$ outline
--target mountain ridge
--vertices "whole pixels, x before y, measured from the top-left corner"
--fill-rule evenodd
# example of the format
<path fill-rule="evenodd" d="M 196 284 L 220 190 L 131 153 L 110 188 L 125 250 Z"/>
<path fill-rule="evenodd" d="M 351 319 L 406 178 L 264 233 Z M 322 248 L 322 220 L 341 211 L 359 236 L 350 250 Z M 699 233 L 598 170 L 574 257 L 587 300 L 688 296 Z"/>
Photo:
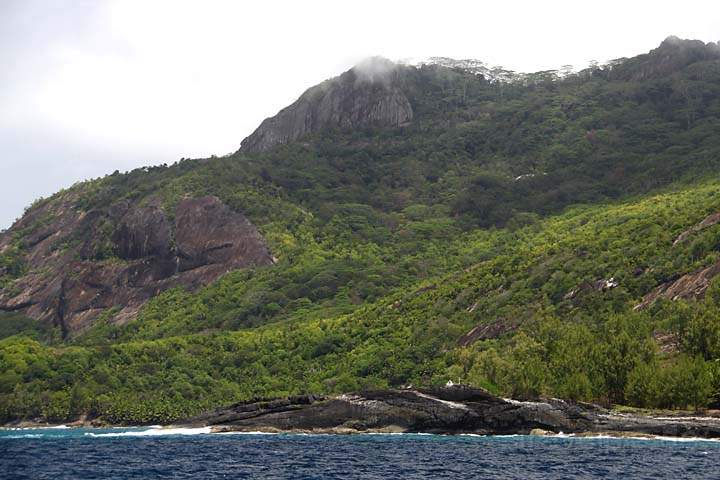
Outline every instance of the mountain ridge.
<path fill-rule="evenodd" d="M 92 411 L 120 421 L 172 421 L 217 405 L 260 396 L 339 393 L 407 384 L 433 385 L 454 379 L 525 399 L 548 394 L 579 400 L 668 407 L 707 406 L 720 390 L 714 365 L 720 353 L 716 270 L 720 248 L 717 225 L 703 220 L 718 213 L 716 172 L 720 162 L 720 58 L 692 54 L 716 47 L 661 45 L 656 53 L 559 78 L 545 73 L 523 82 L 495 82 L 477 74 L 440 66 L 398 67 L 378 59 L 309 90 L 233 155 L 140 169 L 85 182 L 37 203 L 0 238 L 0 413 L 7 418 L 33 417 L 62 418 Z M 649 294 L 645 308 L 633 310 Z"/>
<path fill-rule="evenodd" d="M 458 60 L 447 57 L 433 57 L 417 63 L 395 63 L 381 57 L 371 57 L 339 76 L 325 81 L 303 93 L 297 101 L 262 122 L 256 130 L 242 141 L 240 152 L 260 152 L 329 128 L 348 129 L 372 126 L 404 126 L 409 124 L 413 117 L 413 107 L 403 91 L 408 76 L 417 68 L 444 68 L 479 76 L 488 82 L 529 84 L 551 80 L 558 80 L 572 75 L 603 74 L 615 79 L 640 81 L 669 75 L 693 63 L 720 59 L 720 45 L 712 42 L 707 43 L 697 40 L 684 40 L 670 35 L 656 49 L 632 59 L 623 58 L 610 61 L 601 66 L 591 66 L 580 72 L 554 70 L 531 73 L 519 73 L 498 67 L 491 67 L 479 60 L 471 59 Z"/>

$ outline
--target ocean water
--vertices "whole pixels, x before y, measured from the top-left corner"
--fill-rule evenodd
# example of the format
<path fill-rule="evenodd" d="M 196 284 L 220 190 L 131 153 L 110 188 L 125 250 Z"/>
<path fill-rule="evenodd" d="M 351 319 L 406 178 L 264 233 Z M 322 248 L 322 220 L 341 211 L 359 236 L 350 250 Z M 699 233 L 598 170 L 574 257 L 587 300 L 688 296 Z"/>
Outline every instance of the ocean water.
<path fill-rule="evenodd" d="M 385 435 L 210 434 L 207 429 L 166 429 L 145 427 L 129 429 L 71 429 L 67 428 L 0 430 L 0 479 L 152 479 L 156 478 L 229 479 L 410 479 L 418 478 L 507 479 L 587 478 L 666 479 L 720 478 L 720 442 L 703 440 L 633 439 L 508 436 L 450 436 L 417 434 Z"/>

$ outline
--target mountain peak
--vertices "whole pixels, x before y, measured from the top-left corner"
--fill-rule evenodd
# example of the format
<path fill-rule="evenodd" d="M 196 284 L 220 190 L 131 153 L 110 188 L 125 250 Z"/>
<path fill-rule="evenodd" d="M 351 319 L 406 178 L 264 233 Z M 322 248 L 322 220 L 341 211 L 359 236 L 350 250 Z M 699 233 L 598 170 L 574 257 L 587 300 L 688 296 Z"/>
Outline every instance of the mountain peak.
<path fill-rule="evenodd" d="M 386 82 L 392 79 L 392 74 L 397 70 L 398 65 L 392 61 L 382 56 L 375 56 L 373 57 L 369 57 L 356 64 L 350 71 L 354 73 L 358 79 L 373 83 L 382 82 Z"/>
<path fill-rule="evenodd" d="M 682 49 L 699 48 L 703 48 L 714 45 L 716 45 L 712 43 L 706 44 L 700 40 L 683 39 L 678 37 L 674 35 L 670 35 L 662 41 L 658 49 L 669 48 Z"/>
<path fill-rule="evenodd" d="M 670 75 L 696 62 L 715 60 L 720 60 L 720 45 L 712 42 L 706 43 L 699 40 L 682 39 L 676 36 L 668 36 L 658 47 L 645 54 L 624 61 L 613 69 L 613 78 L 625 80 L 638 81 Z"/>
<path fill-rule="evenodd" d="M 295 102 L 282 110 L 276 115 L 263 121 L 253 133 L 242 141 L 240 151 L 247 152 L 265 151 L 327 128 L 359 128 L 371 126 L 400 126 L 413 120 L 413 109 L 401 86 L 400 73 L 403 67 L 381 57 L 371 57 L 361 62 L 343 74 L 309 89 Z"/>

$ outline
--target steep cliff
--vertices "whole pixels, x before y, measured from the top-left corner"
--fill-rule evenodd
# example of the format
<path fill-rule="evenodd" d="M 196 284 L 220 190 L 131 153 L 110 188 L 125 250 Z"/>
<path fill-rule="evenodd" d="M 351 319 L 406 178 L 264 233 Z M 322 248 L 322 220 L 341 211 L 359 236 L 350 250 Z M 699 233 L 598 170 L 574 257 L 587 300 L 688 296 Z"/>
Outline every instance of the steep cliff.
<path fill-rule="evenodd" d="M 403 90 L 403 70 L 409 68 L 397 65 L 385 59 L 375 57 L 363 62 L 338 77 L 326 81 L 306 91 L 296 102 L 280 111 L 276 116 L 267 119 L 249 136 L 241 142 L 241 152 L 254 152 L 265 151 L 275 146 L 287 143 L 327 128 L 349 129 L 373 126 L 380 127 L 398 127 L 413 120 L 413 108 Z"/>
<path fill-rule="evenodd" d="M 166 289 L 177 286 L 194 289 L 211 282 L 230 270 L 273 263 L 272 257 L 256 228 L 240 213 L 232 211 L 216 197 L 188 198 L 179 202 L 174 211 L 174 220 L 161 208 L 159 200 L 151 197 L 144 205 L 135 205 L 125 200 L 118 201 L 105 210 L 84 211 L 76 206 L 78 198 L 76 192 L 68 192 L 33 209 L 0 238 L 0 253 L 10 248 L 14 241 L 19 241 L 25 254 L 25 272 L 11 287 L 0 290 L 0 310 L 21 312 L 43 322 L 50 322 L 59 327 L 64 337 L 89 327 L 103 311 L 110 311 L 112 323 L 122 324 L 132 319 L 146 301 Z"/>

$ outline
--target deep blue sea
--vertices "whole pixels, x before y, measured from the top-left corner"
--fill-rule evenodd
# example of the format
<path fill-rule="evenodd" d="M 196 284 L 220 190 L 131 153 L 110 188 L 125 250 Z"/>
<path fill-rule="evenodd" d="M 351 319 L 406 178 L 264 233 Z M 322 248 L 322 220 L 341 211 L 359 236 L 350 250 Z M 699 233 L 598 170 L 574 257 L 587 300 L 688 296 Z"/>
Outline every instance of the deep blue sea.
<path fill-rule="evenodd" d="M 154 428 L 114 429 L 52 429 L 0 430 L 0 479 L 148 479 L 161 478 L 224 479 L 410 479 L 414 478 L 511 479 L 584 478 L 666 479 L 720 478 L 720 442 L 697 440 L 657 440 L 555 437 L 501 436 L 450 436 L 414 434 L 392 435 L 320 435 L 208 434 L 204 429 L 181 429 L 171 430 Z"/>

